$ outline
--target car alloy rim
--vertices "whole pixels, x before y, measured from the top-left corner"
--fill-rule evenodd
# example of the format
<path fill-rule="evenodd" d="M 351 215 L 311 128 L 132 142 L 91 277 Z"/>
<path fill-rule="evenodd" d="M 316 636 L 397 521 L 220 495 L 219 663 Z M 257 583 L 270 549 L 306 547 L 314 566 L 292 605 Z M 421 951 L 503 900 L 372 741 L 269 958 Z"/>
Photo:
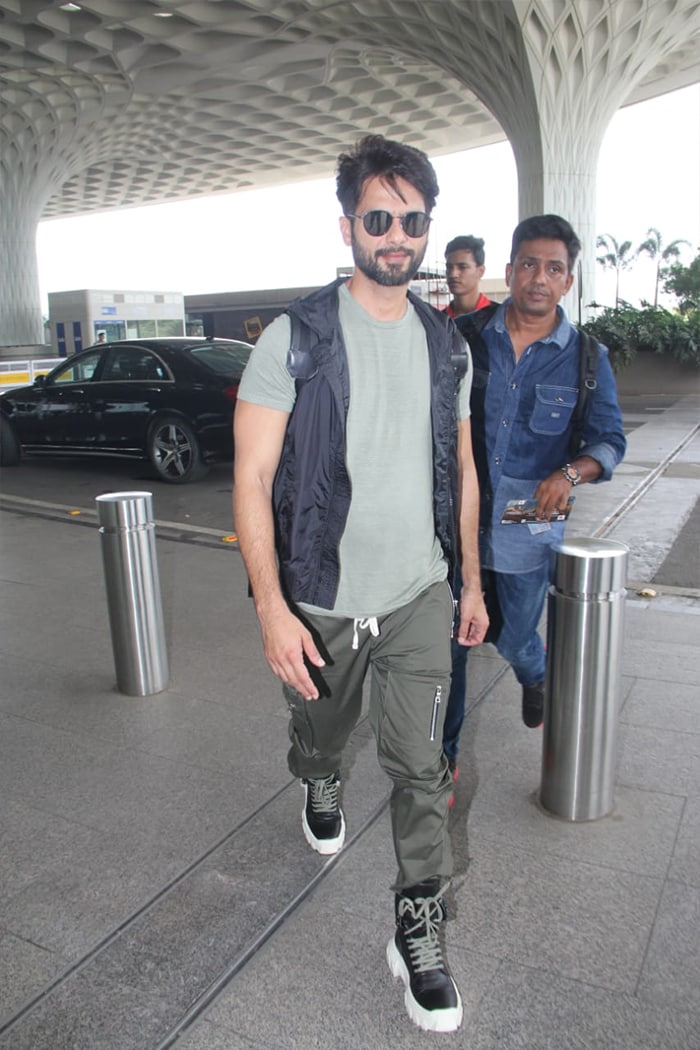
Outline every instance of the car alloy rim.
<path fill-rule="evenodd" d="M 158 429 L 155 436 L 155 453 L 163 473 L 175 476 L 184 476 L 191 465 L 193 452 L 191 443 L 186 433 L 176 424 L 171 423 Z"/>

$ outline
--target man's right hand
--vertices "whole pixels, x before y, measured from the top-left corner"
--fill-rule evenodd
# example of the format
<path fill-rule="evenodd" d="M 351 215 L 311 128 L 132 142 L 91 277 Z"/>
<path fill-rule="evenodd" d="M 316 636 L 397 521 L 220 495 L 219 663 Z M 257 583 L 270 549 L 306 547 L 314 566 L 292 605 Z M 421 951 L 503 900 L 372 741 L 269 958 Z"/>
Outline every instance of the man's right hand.
<path fill-rule="evenodd" d="M 313 640 L 311 633 L 286 605 L 281 604 L 274 612 L 258 613 L 263 639 L 265 656 L 273 672 L 281 679 L 284 684 L 295 690 L 306 700 L 316 700 L 320 695 L 306 667 L 305 659 L 316 667 L 324 667 L 325 663 Z"/>

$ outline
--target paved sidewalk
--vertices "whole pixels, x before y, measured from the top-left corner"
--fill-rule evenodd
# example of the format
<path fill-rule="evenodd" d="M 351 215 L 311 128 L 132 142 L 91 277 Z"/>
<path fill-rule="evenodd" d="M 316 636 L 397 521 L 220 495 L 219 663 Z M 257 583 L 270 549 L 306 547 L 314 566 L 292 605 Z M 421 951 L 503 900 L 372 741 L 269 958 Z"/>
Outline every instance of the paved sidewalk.
<path fill-rule="evenodd" d="M 277 683 L 265 665 L 239 554 L 232 547 L 200 547 L 160 538 L 158 552 L 171 667 L 169 688 L 155 697 L 129 698 L 116 693 L 97 531 L 73 519 L 43 518 L 1 502 L 0 640 L 0 1050 L 305 1050 L 408 1050 L 436 1045 L 485 1050 L 700 1050 L 700 594 L 690 586 L 658 586 L 656 599 L 640 598 L 635 587 L 658 574 L 697 502 L 700 484 L 697 400 L 684 398 L 648 417 L 630 420 L 630 452 L 614 482 L 579 493 L 571 533 L 606 531 L 613 538 L 647 537 L 631 555 L 633 574 L 626 614 L 618 779 L 613 814 L 590 824 L 572 824 L 546 815 L 537 804 L 542 733 L 521 726 L 518 685 L 489 645 L 470 657 L 469 708 L 451 825 L 458 869 L 450 893 L 449 956 L 465 1002 L 465 1024 L 455 1035 L 428 1036 L 411 1026 L 383 956 L 392 925 L 393 858 L 387 811 L 388 781 L 377 767 L 371 731 L 361 723 L 346 759 L 344 797 L 349 839 L 339 857 L 324 861 L 306 847 L 300 830 L 301 790 L 286 769 L 286 715 Z M 672 469 L 624 515 L 607 520 L 653 468 L 683 445 Z M 670 493 L 676 501 L 675 532 L 666 508 Z"/>

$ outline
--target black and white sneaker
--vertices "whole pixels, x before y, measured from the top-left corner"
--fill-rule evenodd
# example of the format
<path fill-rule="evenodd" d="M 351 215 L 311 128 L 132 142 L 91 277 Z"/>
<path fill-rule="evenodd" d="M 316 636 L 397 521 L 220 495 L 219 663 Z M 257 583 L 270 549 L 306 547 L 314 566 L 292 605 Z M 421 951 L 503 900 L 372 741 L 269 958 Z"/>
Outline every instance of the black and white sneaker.
<path fill-rule="evenodd" d="M 430 880 L 402 892 L 396 896 L 396 914 L 397 930 L 387 947 L 387 958 L 393 977 L 400 977 L 405 986 L 404 1002 L 410 1019 L 420 1028 L 427 1031 L 448 1032 L 457 1030 L 461 1024 L 463 1012 L 461 998 L 444 960 L 440 940 L 440 927 L 446 916 L 444 904 L 439 894 L 439 880 Z"/>
<path fill-rule="evenodd" d="M 338 791 L 340 784 L 340 774 L 337 772 L 324 779 L 302 779 L 301 783 L 305 791 L 305 804 L 302 813 L 302 824 L 304 835 L 310 846 L 320 854 L 329 855 L 337 853 L 343 845 L 345 837 L 345 823 L 343 814 L 338 801 Z"/>

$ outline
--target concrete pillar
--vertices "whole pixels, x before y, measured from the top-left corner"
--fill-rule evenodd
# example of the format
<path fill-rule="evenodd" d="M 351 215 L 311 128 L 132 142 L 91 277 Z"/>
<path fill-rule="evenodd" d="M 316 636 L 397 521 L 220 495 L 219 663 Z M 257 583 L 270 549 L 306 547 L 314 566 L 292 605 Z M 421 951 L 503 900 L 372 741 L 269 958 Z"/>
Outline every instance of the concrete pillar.
<path fill-rule="evenodd" d="M 106 90 L 95 78 L 71 69 L 51 75 L 45 68 L 37 72 L 25 71 L 0 86 L 0 262 L 2 276 L 0 283 L 0 346 L 43 344 L 44 340 L 36 252 L 36 229 L 47 203 L 72 177 L 106 154 L 107 150 L 96 131 L 105 112 Z"/>
<path fill-rule="evenodd" d="M 470 63 L 465 63 L 463 74 L 502 126 L 512 144 L 519 174 L 519 218 L 546 212 L 558 213 L 570 221 L 582 241 L 580 300 L 584 306 L 593 300 L 596 251 L 596 178 L 600 144 L 612 116 L 633 94 L 636 86 L 670 54 L 684 46 L 700 23 L 700 6 L 661 3 L 650 0 L 603 2 L 568 0 L 546 3 L 535 0 L 513 0 L 512 4 L 475 4 L 482 27 L 477 43 L 483 58 L 477 65 L 478 84 L 469 73 Z M 565 304 L 572 320 L 578 320 L 578 276 Z M 621 179 L 634 177 L 633 168 L 620 174 Z M 518 30 L 514 31 L 513 16 L 518 20 Z"/>
<path fill-rule="evenodd" d="M 8 172 L 3 171 L 0 180 L 0 192 L 2 203 L 0 210 L 0 271 L 3 275 L 0 281 L 0 328 L 2 346 L 44 344 L 44 329 L 42 320 L 36 251 L 36 230 L 43 202 L 27 200 L 26 190 L 16 186 Z"/>

